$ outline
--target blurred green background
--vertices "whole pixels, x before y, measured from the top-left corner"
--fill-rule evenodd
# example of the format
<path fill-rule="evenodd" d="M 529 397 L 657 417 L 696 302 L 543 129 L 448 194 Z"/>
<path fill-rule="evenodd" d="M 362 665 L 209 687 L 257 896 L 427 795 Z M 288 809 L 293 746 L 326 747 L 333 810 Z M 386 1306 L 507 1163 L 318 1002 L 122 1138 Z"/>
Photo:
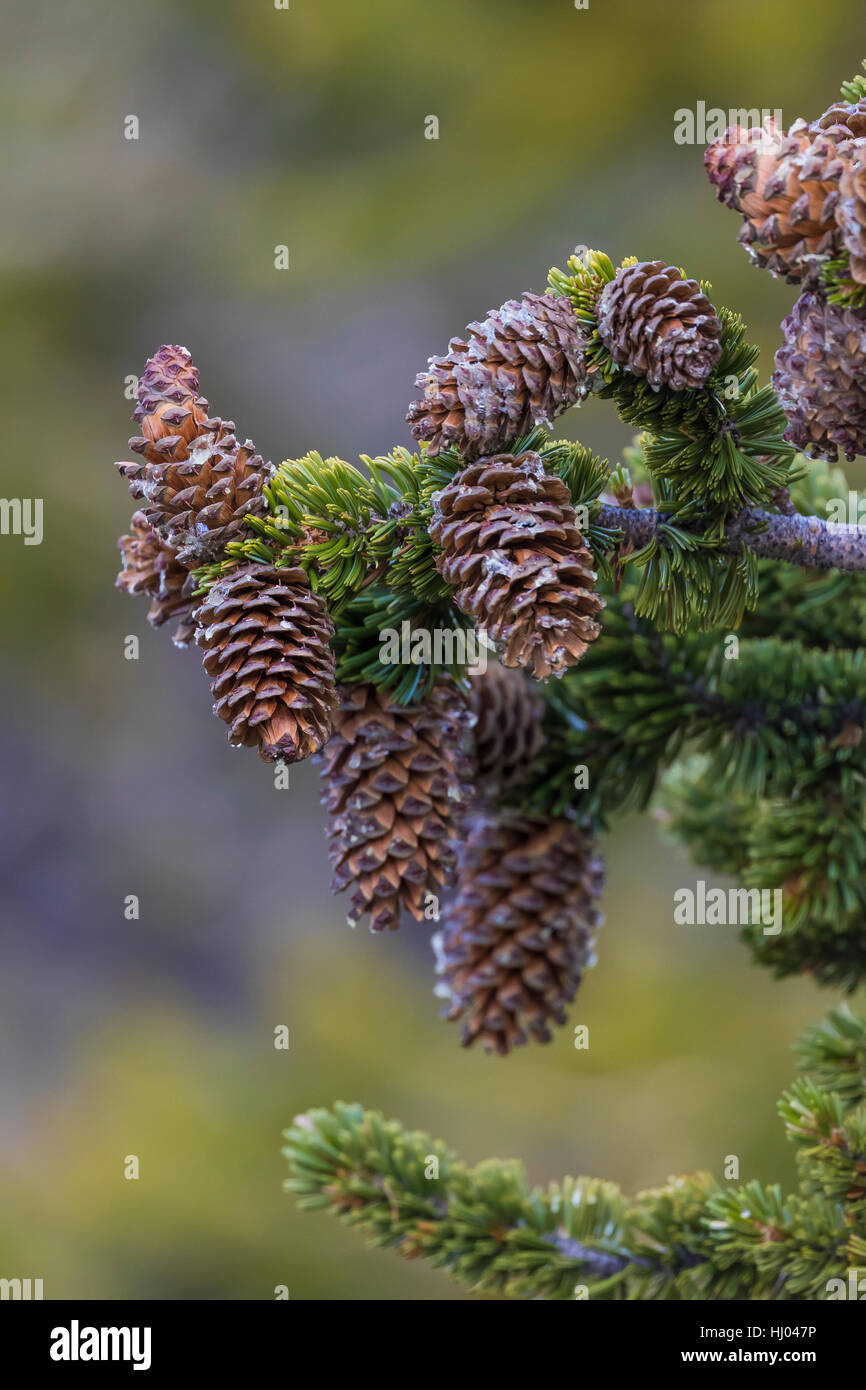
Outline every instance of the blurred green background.
<path fill-rule="evenodd" d="M 672 892 L 699 876 L 646 818 L 619 826 L 608 842 L 609 886 L 597 968 L 585 981 L 571 1021 L 590 1025 L 590 1051 L 574 1051 L 569 1028 L 551 1046 L 497 1059 L 460 1051 L 456 1028 L 438 1021 L 427 932 L 413 923 L 386 940 L 346 929 L 341 901 L 330 898 L 314 770 L 300 767 L 283 793 L 254 755 L 228 750 L 194 652 L 181 653 L 145 623 L 145 605 L 114 592 L 115 542 L 132 508 L 111 461 L 127 456 L 126 381 L 161 341 L 186 343 L 200 368 L 204 394 L 272 459 L 316 449 L 350 458 L 409 440 L 403 419 L 416 371 L 469 321 L 544 278 L 578 243 L 678 264 L 713 282 L 715 297 L 742 310 L 768 356 L 794 291 L 751 268 L 735 240 L 738 220 L 717 203 L 702 171 L 702 148 L 674 145 L 674 109 L 690 105 L 782 108 L 786 120 L 823 111 L 865 52 L 862 1 L 594 0 L 581 12 L 568 0 L 293 0 L 285 12 L 266 0 L 155 0 L 145 5 L 39 1 L 7 7 L 3 22 L 4 213 L 0 235 L 3 412 L 2 495 L 44 497 L 44 544 L 2 537 L 4 661 L 0 750 L 4 767 L 0 1011 L 0 1275 L 44 1278 L 46 1298 L 270 1298 L 280 1283 L 297 1299 L 456 1299 L 446 1277 L 371 1251 L 327 1218 L 298 1215 L 281 1189 L 280 1129 L 303 1107 L 355 1098 L 445 1137 L 468 1158 L 520 1155 L 536 1181 L 587 1171 L 637 1188 L 738 1154 L 743 1178 L 791 1180 L 792 1164 L 773 1107 L 791 1073 L 791 1038 L 836 999 L 807 983 L 776 983 L 750 964 L 732 929 L 696 931 L 672 926 Z M 595 403 L 565 422 L 563 431 L 614 454 L 629 437 L 608 406 Z M 123 637 L 141 635 L 141 660 L 124 661 Z M 123 898 L 140 895 L 141 920 L 124 920 Z M 290 1051 L 273 1050 L 275 1025 L 290 1026 Z M 124 1180 L 124 1157 L 139 1156 L 141 1180 Z M 290 270 L 274 270 L 275 245 L 289 246 Z M 123 138 L 128 114 L 140 118 L 139 141 Z M 423 138 L 429 114 L 441 123 L 438 142 Z"/>

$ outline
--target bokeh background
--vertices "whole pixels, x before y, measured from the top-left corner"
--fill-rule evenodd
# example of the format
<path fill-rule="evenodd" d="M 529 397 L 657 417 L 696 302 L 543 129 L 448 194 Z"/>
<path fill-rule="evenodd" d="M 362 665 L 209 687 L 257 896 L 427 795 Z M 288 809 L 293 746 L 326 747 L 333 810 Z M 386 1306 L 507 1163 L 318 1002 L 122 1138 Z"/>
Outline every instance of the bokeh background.
<path fill-rule="evenodd" d="M 4 205 L 0 238 L 4 497 L 44 497 L 44 544 L 2 537 L 2 975 L 0 979 L 0 1275 L 44 1278 L 46 1298 L 270 1298 L 279 1283 L 298 1299 L 460 1299 L 445 1277 L 376 1252 L 323 1216 L 299 1216 L 281 1188 L 280 1130 L 299 1109 L 354 1098 L 446 1137 L 468 1159 L 520 1155 L 538 1183 L 571 1171 L 604 1175 L 634 1189 L 738 1154 L 743 1178 L 790 1181 L 793 1167 L 773 1107 L 792 1070 L 789 1049 L 795 1030 L 836 1000 L 808 983 L 776 983 L 750 964 L 732 929 L 675 929 L 671 893 L 698 876 L 647 817 L 620 824 L 608 840 L 609 884 L 598 966 L 585 981 L 571 1021 L 590 1025 L 590 1051 L 576 1052 L 568 1029 L 548 1048 L 525 1049 L 504 1061 L 461 1051 L 455 1027 L 438 1021 L 427 930 L 411 923 L 387 940 L 347 929 L 340 900 L 330 898 L 314 770 L 297 768 L 285 793 L 253 754 L 228 749 L 194 652 L 181 653 L 145 623 L 145 605 L 111 588 L 131 501 L 112 467 L 130 431 L 124 385 L 161 341 L 185 343 L 195 355 L 207 397 L 272 459 L 316 449 L 350 458 L 409 440 L 403 419 L 416 371 L 471 319 L 544 278 L 579 243 L 684 265 L 745 315 L 769 355 L 793 291 L 751 268 L 702 173 L 702 149 L 673 143 L 676 107 L 782 107 L 786 120 L 823 111 L 866 52 L 862 0 L 593 0 L 584 12 L 565 0 L 293 0 L 284 12 L 266 0 L 152 0 L 145 5 L 34 0 L 5 7 L 1 94 Z M 610 455 L 629 440 L 608 405 L 595 403 L 565 421 L 563 430 Z M 123 1180 L 124 1155 L 140 1156 L 140 1181 Z M 141 636 L 140 661 L 124 660 L 124 636 Z M 290 1026 L 290 1051 L 274 1051 L 275 1025 Z M 123 898 L 140 896 L 141 920 L 125 921 Z M 290 247 L 290 270 L 274 270 L 275 245 Z M 123 139 L 128 114 L 140 119 L 139 141 Z M 439 141 L 423 138 L 428 114 L 440 118 Z"/>

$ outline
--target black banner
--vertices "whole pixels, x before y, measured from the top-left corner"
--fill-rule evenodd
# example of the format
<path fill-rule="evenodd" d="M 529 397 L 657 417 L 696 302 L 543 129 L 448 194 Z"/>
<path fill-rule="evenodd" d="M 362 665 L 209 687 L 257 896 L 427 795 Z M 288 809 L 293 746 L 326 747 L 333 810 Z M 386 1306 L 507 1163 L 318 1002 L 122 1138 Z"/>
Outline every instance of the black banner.
<path fill-rule="evenodd" d="M 300 1357 L 320 1347 L 325 1333 L 329 1368 L 342 1362 L 363 1364 L 375 1329 L 368 1304 L 357 1335 L 352 1333 L 353 1303 L 326 1304 L 311 1326 L 307 1308 L 299 1302 L 138 1302 L 3 1302 L 0 1306 L 0 1331 L 5 1365 L 58 1377 L 98 1375 L 99 1371 L 159 1378 L 167 1373 L 212 1372 L 222 1377 L 272 1363 L 290 1373 Z M 805 1367 L 822 1374 L 860 1364 L 865 1324 L 861 1313 L 837 1304 L 861 1299 L 816 1303 L 595 1303 L 577 1300 L 562 1326 L 572 1337 L 576 1363 L 602 1355 L 613 1370 L 666 1371 L 674 1367 L 740 1366 L 773 1369 Z M 498 1319 L 498 1302 L 479 1300 L 470 1316 Z M 401 1304 L 400 1323 L 393 1332 L 400 1341 L 412 1319 L 411 1304 Z M 467 1315 L 465 1304 L 450 1305 L 457 1319 Z M 443 1304 L 436 1304 L 439 1337 L 442 1333 Z M 509 1304 L 509 1333 L 514 1333 L 514 1304 Z"/>

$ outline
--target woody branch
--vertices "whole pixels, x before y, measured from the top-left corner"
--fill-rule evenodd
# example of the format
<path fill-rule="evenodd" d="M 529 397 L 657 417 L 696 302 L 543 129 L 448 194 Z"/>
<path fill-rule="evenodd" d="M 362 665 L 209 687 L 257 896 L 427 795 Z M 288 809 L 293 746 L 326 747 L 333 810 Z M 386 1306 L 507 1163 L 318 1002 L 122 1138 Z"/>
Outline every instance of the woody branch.
<path fill-rule="evenodd" d="M 853 524 L 830 522 L 815 516 L 775 514 L 758 508 L 746 508 L 730 518 L 724 540 L 719 548 L 724 552 L 737 551 L 744 542 L 758 557 L 786 561 L 803 567 L 825 570 L 866 571 L 866 528 Z M 606 503 L 602 508 L 598 519 L 601 526 L 621 531 L 638 545 L 647 544 L 671 518 L 655 508 L 629 509 Z"/>

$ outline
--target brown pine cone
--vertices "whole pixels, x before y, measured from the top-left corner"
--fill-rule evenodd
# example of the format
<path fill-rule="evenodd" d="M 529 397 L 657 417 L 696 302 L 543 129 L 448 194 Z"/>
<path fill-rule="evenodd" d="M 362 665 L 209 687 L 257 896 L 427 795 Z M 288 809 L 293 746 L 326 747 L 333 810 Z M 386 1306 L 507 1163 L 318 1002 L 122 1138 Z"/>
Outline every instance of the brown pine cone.
<path fill-rule="evenodd" d="M 268 512 L 262 488 L 273 470 L 265 464 L 249 439 L 242 446 L 237 440 L 232 422 L 210 421 L 214 427 L 188 444 L 183 459 L 155 464 L 117 464 L 119 471 L 129 479 L 132 496 L 148 501 L 147 517 L 165 541 L 176 548 L 180 560 L 192 569 L 220 557 L 229 541 L 243 537 L 248 515 L 263 516 Z"/>
<path fill-rule="evenodd" d="M 471 1047 L 479 1038 L 485 1051 L 502 1055 L 531 1038 L 543 1043 L 552 1040 L 551 1023 L 565 1024 L 567 1003 L 574 998 L 584 969 L 594 963 L 594 933 L 602 920 L 596 906 L 603 887 L 603 869 L 590 836 L 571 822 L 484 810 L 471 817 L 461 837 L 457 894 L 448 911 L 447 924 L 433 939 L 441 981 L 435 992 L 447 1001 L 444 1017 L 463 1020 L 462 1045 Z"/>
<path fill-rule="evenodd" d="M 351 926 L 368 913 L 373 932 L 399 928 L 401 909 L 406 909 L 418 920 L 424 919 L 428 893 L 435 895 L 452 880 L 458 820 L 470 798 L 468 746 L 471 717 L 464 697 L 451 681 L 440 680 L 427 700 L 408 706 L 395 704 L 384 691 L 366 683 L 341 688 L 331 739 L 318 760 L 323 778 L 322 801 L 329 814 L 328 836 L 334 891 L 352 890 L 348 919 Z"/>
<path fill-rule="evenodd" d="M 601 629 L 595 618 L 604 602 L 593 590 L 596 578 L 591 556 L 576 525 L 568 488 L 558 477 L 546 473 L 540 456 L 530 451 L 518 456 L 502 454 L 468 465 L 435 497 L 430 535 L 442 547 L 436 566 L 447 583 L 457 586 L 454 602 L 501 646 L 500 659 L 506 667 L 522 666 L 538 679 L 561 674 L 581 657 Z"/>
<path fill-rule="evenodd" d="M 776 370 L 772 380 L 790 424 L 784 437 L 802 451 L 835 462 L 840 450 L 849 461 L 866 451 L 866 310 L 830 305 L 819 291 L 807 291 L 798 299 L 782 326 L 786 338 L 775 357 Z"/>
<path fill-rule="evenodd" d="M 829 136 L 838 147 L 844 147 L 848 141 L 866 137 L 866 99 L 862 99 L 855 103 L 849 103 L 840 98 L 826 112 L 809 126 L 810 132 L 814 134 L 823 133 Z"/>
<path fill-rule="evenodd" d="M 238 746 L 257 747 L 263 760 L 293 763 L 311 755 L 325 743 L 331 731 L 330 713 L 336 701 L 333 654 L 329 642 L 334 628 L 322 598 L 311 590 L 307 575 L 301 568 L 279 569 L 267 565 L 244 564 L 214 585 L 194 615 L 197 623 L 196 641 L 204 650 L 203 666 L 211 679 L 215 713 L 230 726 L 229 741 Z"/>
<path fill-rule="evenodd" d="M 513 788 L 525 780 L 544 742 L 542 724 L 545 706 L 541 696 L 528 677 L 520 671 L 506 668 L 492 661 L 483 674 L 473 677 L 471 685 L 471 705 L 476 720 L 473 731 L 476 787 L 488 798 Z"/>
<path fill-rule="evenodd" d="M 787 135 L 773 127 L 746 130 L 734 126 L 707 148 L 704 165 L 721 201 L 742 214 L 744 222 L 738 237 L 756 264 L 795 284 L 815 269 L 816 261 L 837 253 L 840 239 L 834 219 L 842 162 L 831 132 L 796 120 Z"/>
<path fill-rule="evenodd" d="M 666 386 L 672 390 L 700 389 L 721 357 L 721 325 L 714 308 L 696 281 L 684 278 L 678 269 L 654 260 L 620 268 L 599 295 L 597 307 L 598 333 L 616 364 L 645 379 L 654 387 Z"/>
<path fill-rule="evenodd" d="M 860 284 L 866 284 L 866 138 L 851 143 L 844 158 L 844 168 L 839 181 L 839 199 L 836 207 L 835 218 L 841 233 L 843 243 L 850 256 L 851 277 Z"/>
<path fill-rule="evenodd" d="M 140 424 L 141 434 L 130 439 L 130 448 L 152 464 L 181 461 L 187 457 L 190 444 L 200 435 L 215 428 L 215 422 L 208 421 L 208 401 L 199 395 L 199 374 L 187 349 L 176 345 L 162 345 L 148 361 L 137 387 L 137 405 L 133 418 Z"/>
<path fill-rule="evenodd" d="M 197 601 L 193 598 L 191 577 L 185 566 L 179 563 L 173 549 L 164 543 L 141 510 L 132 515 L 130 534 L 121 536 L 118 541 L 123 567 L 116 580 L 116 588 L 130 594 L 147 594 L 152 600 L 147 619 L 155 628 L 173 619 L 178 619 L 178 626 L 172 640 L 178 646 L 188 645 L 195 631 L 191 617 L 192 610 Z"/>
<path fill-rule="evenodd" d="M 430 357 L 428 370 L 417 375 L 416 384 L 423 392 L 422 398 L 413 403 L 406 417 L 417 440 L 426 442 L 431 456 L 453 445 L 468 459 L 503 449 L 537 424 L 547 423 L 590 393 L 591 385 L 584 357 L 586 339 L 567 299 L 527 293 L 519 300 L 510 300 L 481 321 L 468 325 L 465 339 L 453 338 L 444 357 Z"/>

